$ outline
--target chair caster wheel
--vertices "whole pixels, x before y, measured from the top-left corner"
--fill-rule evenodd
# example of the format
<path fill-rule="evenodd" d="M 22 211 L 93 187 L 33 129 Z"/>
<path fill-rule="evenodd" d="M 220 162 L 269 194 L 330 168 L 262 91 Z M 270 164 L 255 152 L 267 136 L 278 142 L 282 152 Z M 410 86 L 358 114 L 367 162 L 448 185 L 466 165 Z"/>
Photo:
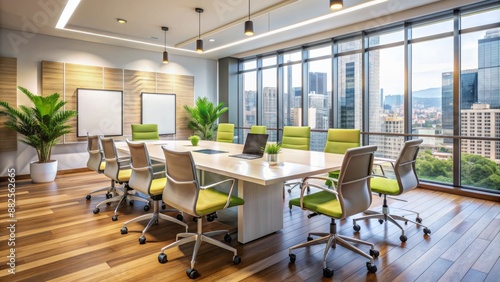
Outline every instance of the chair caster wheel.
<path fill-rule="evenodd" d="M 134 203 L 134 200 L 130 200 L 129 203 L 131 205 L 135 204 Z"/>
<path fill-rule="evenodd" d="M 158 256 L 158 262 L 162 264 L 166 263 L 168 261 L 167 259 L 167 255 L 163 253 L 160 253 Z"/>
<path fill-rule="evenodd" d="M 377 250 L 370 249 L 370 253 L 369 251 L 370 255 L 374 258 L 377 258 L 379 255 L 379 251 Z"/>
<path fill-rule="evenodd" d="M 296 255 L 294 254 L 289 254 L 290 263 L 295 263 L 296 259 Z"/>
<path fill-rule="evenodd" d="M 106 199 L 112 198 L 112 194 L 111 193 L 107 193 L 106 195 Z"/>
<path fill-rule="evenodd" d="M 178 220 L 183 221 L 183 215 L 182 214 L 178 214 L 176 217 Z"/>
<path fill-rule="evenodd" d="M 140 245 L 141 244 L 145 244 L 146 242 L 146 238 L 144 237 L 140 237 L 139 240 Z"/>
<path fill-rule="evenodd" d="M 207 217 L 207 221 L 209 222 L 213 222 L 217 217 L 217 214 L 213 213 L 214 214 L 210 214 L 205 217 Z"/>
<path fill-rule="evenodd" d="M 196 279 L 199 275 L 198 271 L 197 270 L 188 268 L 186 271 L 187 276 L 191 279 Z"/>
<path fill-rule="evenodd" d="M 112 221 L 117 221 L 118 220 L 118 216 L 117 215 L 113 215 L 112 217 Z"/>
<path fill-rule="evenodd" d="M 307 241 L 312 241 L 313 239 L 313 237 L 312 236 L 308 236 L 307 239 Z"/>
<path fill-rule="evenodd" d="M 353 226 L 353 230 L 356 232 L 359 232 L 360 230 L 360 226 L 356 224 L 356 225 Z"/>
<path fill-rule="evenodd" d="M 91 199 L 91 195 L 90 194 L 86 196 L 86 199 L 89 200 Z"/>
<path fill-rule="evenodd" d="M 127 227 L 122 227 L 120 231 L 121 231 L 121 234 L 127 234 L 128 232 L 128 231 Z"/>
<path fill-rule="evenodd" d="M 423 232 L 424 232 L 425 235 L 431 234 L 431 230 L 428 228 L 424 228 Z"/>
<path fill-rule="evenodd" d="M 198 221 L 198 217 L 193 217 L 193 221 L 196 222 Z"/>
<path fill-rule="evenodd" d="M 144 207 L 144 211 L 146 211 L 146 212 L 150 210 L 150 206 L 149 205 L 145 205 Z"/>
<path fill-rule="evenodd" d="M 406 242 L 407 240 L 407 236 L 403 235 L 401 235 L 400 238 L 401 242 Z"/>
<path fill-rule="evenodd" d="M 418 217 L 416 219 L 417 224 L 418 223 L 422 223 L 422 218 Z"/>
<path fill-rule="evenodd" d="M 375 273 L 377 271 L 377 267 L 374 265 L 373 265 L 369 262 L 367 262 L 367 268 L 370 273 Z"/>
<path fill-rule="evenodd" d="M 287 189 L 288 193 L 291 193 L 292 190 L 291 189 Z"/>
<path fill-rule="evenodd" d="M 241 258 L 237 255 L 236 254 L 233 258 L 233 263 L 236 265 L 240 263 L 241 262 Z"/>
<path fill-rule="evenodd" d="M 100 211 L 100 209 L 99 208 L 95 208 L 93 211 L 94 214 L 98 214 Z"/>
<path fill-rule="evenodd" d="M 111 202 L 106 202 L 106 205 L 109 205 L 107 206 L 111 205 Z"/>
<path fill-rule="evenodd" d="M 382 219 L 380 219 L 378 220 L 381 225 L 384 221 L 383 219 Z"/>
<path fill-rule="evenodd" d="M 323 276 L 326 278 L 331 278 L 333 276 L 334 272 L 332 269 L 328 268 L 324 268 L 323 271 Z"/>
<path fill-rule="evenodd" d="M 232 240 L 232 238 L 230 234 L 228 232 L 226 235 L 225 233 L 224 240 L 225 242 L 230 243 Z"/>
<path fill-rule="evenodd" d="M 167 205 L 166 207 L 166 203 L 165 205 L 163 202 L 162 207 L 163 210 L 166 209 Z"/>

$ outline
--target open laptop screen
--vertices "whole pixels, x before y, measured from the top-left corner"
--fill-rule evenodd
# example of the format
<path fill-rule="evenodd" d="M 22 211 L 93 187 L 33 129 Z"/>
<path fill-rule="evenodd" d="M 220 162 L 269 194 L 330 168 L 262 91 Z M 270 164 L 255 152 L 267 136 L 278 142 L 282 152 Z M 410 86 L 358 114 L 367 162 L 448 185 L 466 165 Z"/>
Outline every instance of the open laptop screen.
<path fill-rule="evenodd" d="M 247 138 L 245 142 L 244 148 L 242 153 L 245 154 L 249 154 L 258 155 L 262 157 L 264 152 L 263 153 L 263 149 L 266 145 L 268 137 L 268 134 L 259 134 L 247 133 Z"/>

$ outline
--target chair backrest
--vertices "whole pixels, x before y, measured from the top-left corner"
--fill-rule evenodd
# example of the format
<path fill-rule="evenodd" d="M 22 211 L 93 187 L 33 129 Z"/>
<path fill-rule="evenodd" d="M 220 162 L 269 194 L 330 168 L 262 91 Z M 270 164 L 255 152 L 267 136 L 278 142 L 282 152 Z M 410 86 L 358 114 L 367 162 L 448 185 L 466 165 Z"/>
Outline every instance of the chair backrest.
<path fill-rule="evenodd" d="M 217 132 L 216 141 L 219 142 L 233 143 L 234 139 L 234 124 L 228 123 L 220 123 L 218 126 Z"/>
<path fill-rule="evenodd" d="M 395 174 L 400 190 L 399 194 L 403 193 L 407 191 L 415 188 L 418 186 L 419 182 L 415 167 L 416 159 L 419 151 L 419 147 L 423 140 L 421 139 L 416 139 L 414 140 L 406 141 L 396 160 L 394 164 L 394 170 Z"/>
<path fill-rule="evenodd" d="M 133 124 L 131 125 L 132 133 L 132 141 L 151 140 L 160 140 L 158 130 L 158 125 L 156 124 Z"/>
<path fill-rule="evenodd" d="M 118 156 L 113 138 L 104 138 L 100 138 L 103 151 L 105 162 L 106 160 L 106 166 L 104 172 L 106 176 L 116 181 L 119 181 L 118 176 L 120 169 L 120 164 L 118 161 Z"/>
<path fill-rule="evenodd" d="M 294 149 L 305 150 L 310 150 L 310 127 L 306 126 L 284 126 L 283 132 L 283 136 L 281 144 L 282 144 L 282 148 Z"/>
<path fill-rule="evenodd" d="M 151 184 L 154 175 L 152 166 L 148 151 L 145 143 L 132 143 L 127 140 L 127 144 L 129 148 L 131 160 L 130 161 L 130 165 L 132 170 L 131 175 L 129 181 L 129 187 L 140 191 L 144 193 L 149 193 L 149 189 L 151 188 Z"/>
<path fill-rule="evenodd" d="M 162 146 L 166 162 L 166 168 L 167 182 L 163 194 L 163 201 L 168 205 L 180 211 L 182 211 L 194 216 L 198 216 L 196 209 L 196 204 L 198 200 L 199 192 L 200 188 L 197 176 L 196 167 L 190 151 L 181 152 L 169 150 Z"/>
<path fill-rule="evenodd" d="M 338 198 L 342 209 L 342 218 L 344 218 L 367 210 L 371 204 L 372 200 L 372 196 L 370 188 L 370 181 L 372 173 L 372 169 L 374 156 L 374 152 L 377 150 L 377 146 L 372 145 L 348 149 L 346 150 L 343 161 L 338 180 L 337 190 L 339 194 Z"/>
<path fill-rule="evenodd" d="M 344 129 L 336 128 L 334 129 L 329 129 L 328 131 L 327 140 L 325 145 L 324 152 L 342 154 L 344 154 L 347 149 L 351 148 L 360 147 L 360 129 Z"/>
<path fill-rule="evenodd" d="M 90 136 L 87 132 L 87 139 L 88 143 L 87 150 L 89 154 L 89 158 L 87 162 L 87 167 L 90 169 L 95 171 L 99 173 L 103 173 L 103 170 L 101 168 L 101 164 L 103 161 L 103 156 L 99 138 L 99 135 L 94 135 Z"/>
<path fill-rule="evenodd" d="M 266 134 L 267 132 L 267 128 L 266 126 L 262 126 L 253 125 L 250 129 L 250 133 L 259 134 Z"/>

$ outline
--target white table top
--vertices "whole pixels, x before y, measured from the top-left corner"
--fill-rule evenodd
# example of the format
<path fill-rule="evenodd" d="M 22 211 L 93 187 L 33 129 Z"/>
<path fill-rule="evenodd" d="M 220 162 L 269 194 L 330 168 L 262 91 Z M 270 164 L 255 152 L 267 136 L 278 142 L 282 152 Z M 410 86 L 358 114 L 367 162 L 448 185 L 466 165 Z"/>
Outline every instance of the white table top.
<path fill-rule="evenodd" d="M 161 147 L 164 146 L 170 150 L 181 151 L 191 151 L 195 162 L 198 169 L 207 171 L 262 185 L 267 185 L 294 179 L 301 178 L 312 175 L 320 174 L 339 169 L 342 163 L 343 155 L 312 151 L 307 151 L 287 149 L 283 149 L 278 158 L 279 164 L 271 167 L 266 160 L 266 154 L 263 158 L 250 160 L 231 157 L 228 155 L 241 153 L 244 145 L 201 140 L 197 146 L 192 146 L 189 140 L 168 141 L 160 141 L 146 142 L 151 159 L 159 161 L 164 161 L 164 156 Z M 224 151 L 228 153 L 207 154 L 195 152 L 195 150 L 208 149 Z M 123 152 L 128 151 L 126 143 L 116 143 L 117 149 Z"/>

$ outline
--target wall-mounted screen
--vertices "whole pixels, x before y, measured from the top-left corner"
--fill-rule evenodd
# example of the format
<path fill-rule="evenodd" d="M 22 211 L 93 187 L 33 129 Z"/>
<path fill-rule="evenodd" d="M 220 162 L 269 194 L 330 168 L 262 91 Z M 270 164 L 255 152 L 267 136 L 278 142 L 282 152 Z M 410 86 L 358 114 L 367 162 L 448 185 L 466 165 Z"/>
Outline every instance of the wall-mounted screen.
<path fill-rule="evenodd" d="M 172 134 L 176 133 L 176 94 L 150 93 L 142 92 L 142 105 L 141 109 L 142 115 L 142 124 L 157 124 L 160 135 Z"/>
<path fill-rule="evenodd" d="M 78 88 L 77 91 L 77 109 L 78 113 L 77 120 L 77 137 L 83 137 L 90 135 L 119 136 L 123 135 L 123 91 L 111 90 L 88 89 Z"/>

